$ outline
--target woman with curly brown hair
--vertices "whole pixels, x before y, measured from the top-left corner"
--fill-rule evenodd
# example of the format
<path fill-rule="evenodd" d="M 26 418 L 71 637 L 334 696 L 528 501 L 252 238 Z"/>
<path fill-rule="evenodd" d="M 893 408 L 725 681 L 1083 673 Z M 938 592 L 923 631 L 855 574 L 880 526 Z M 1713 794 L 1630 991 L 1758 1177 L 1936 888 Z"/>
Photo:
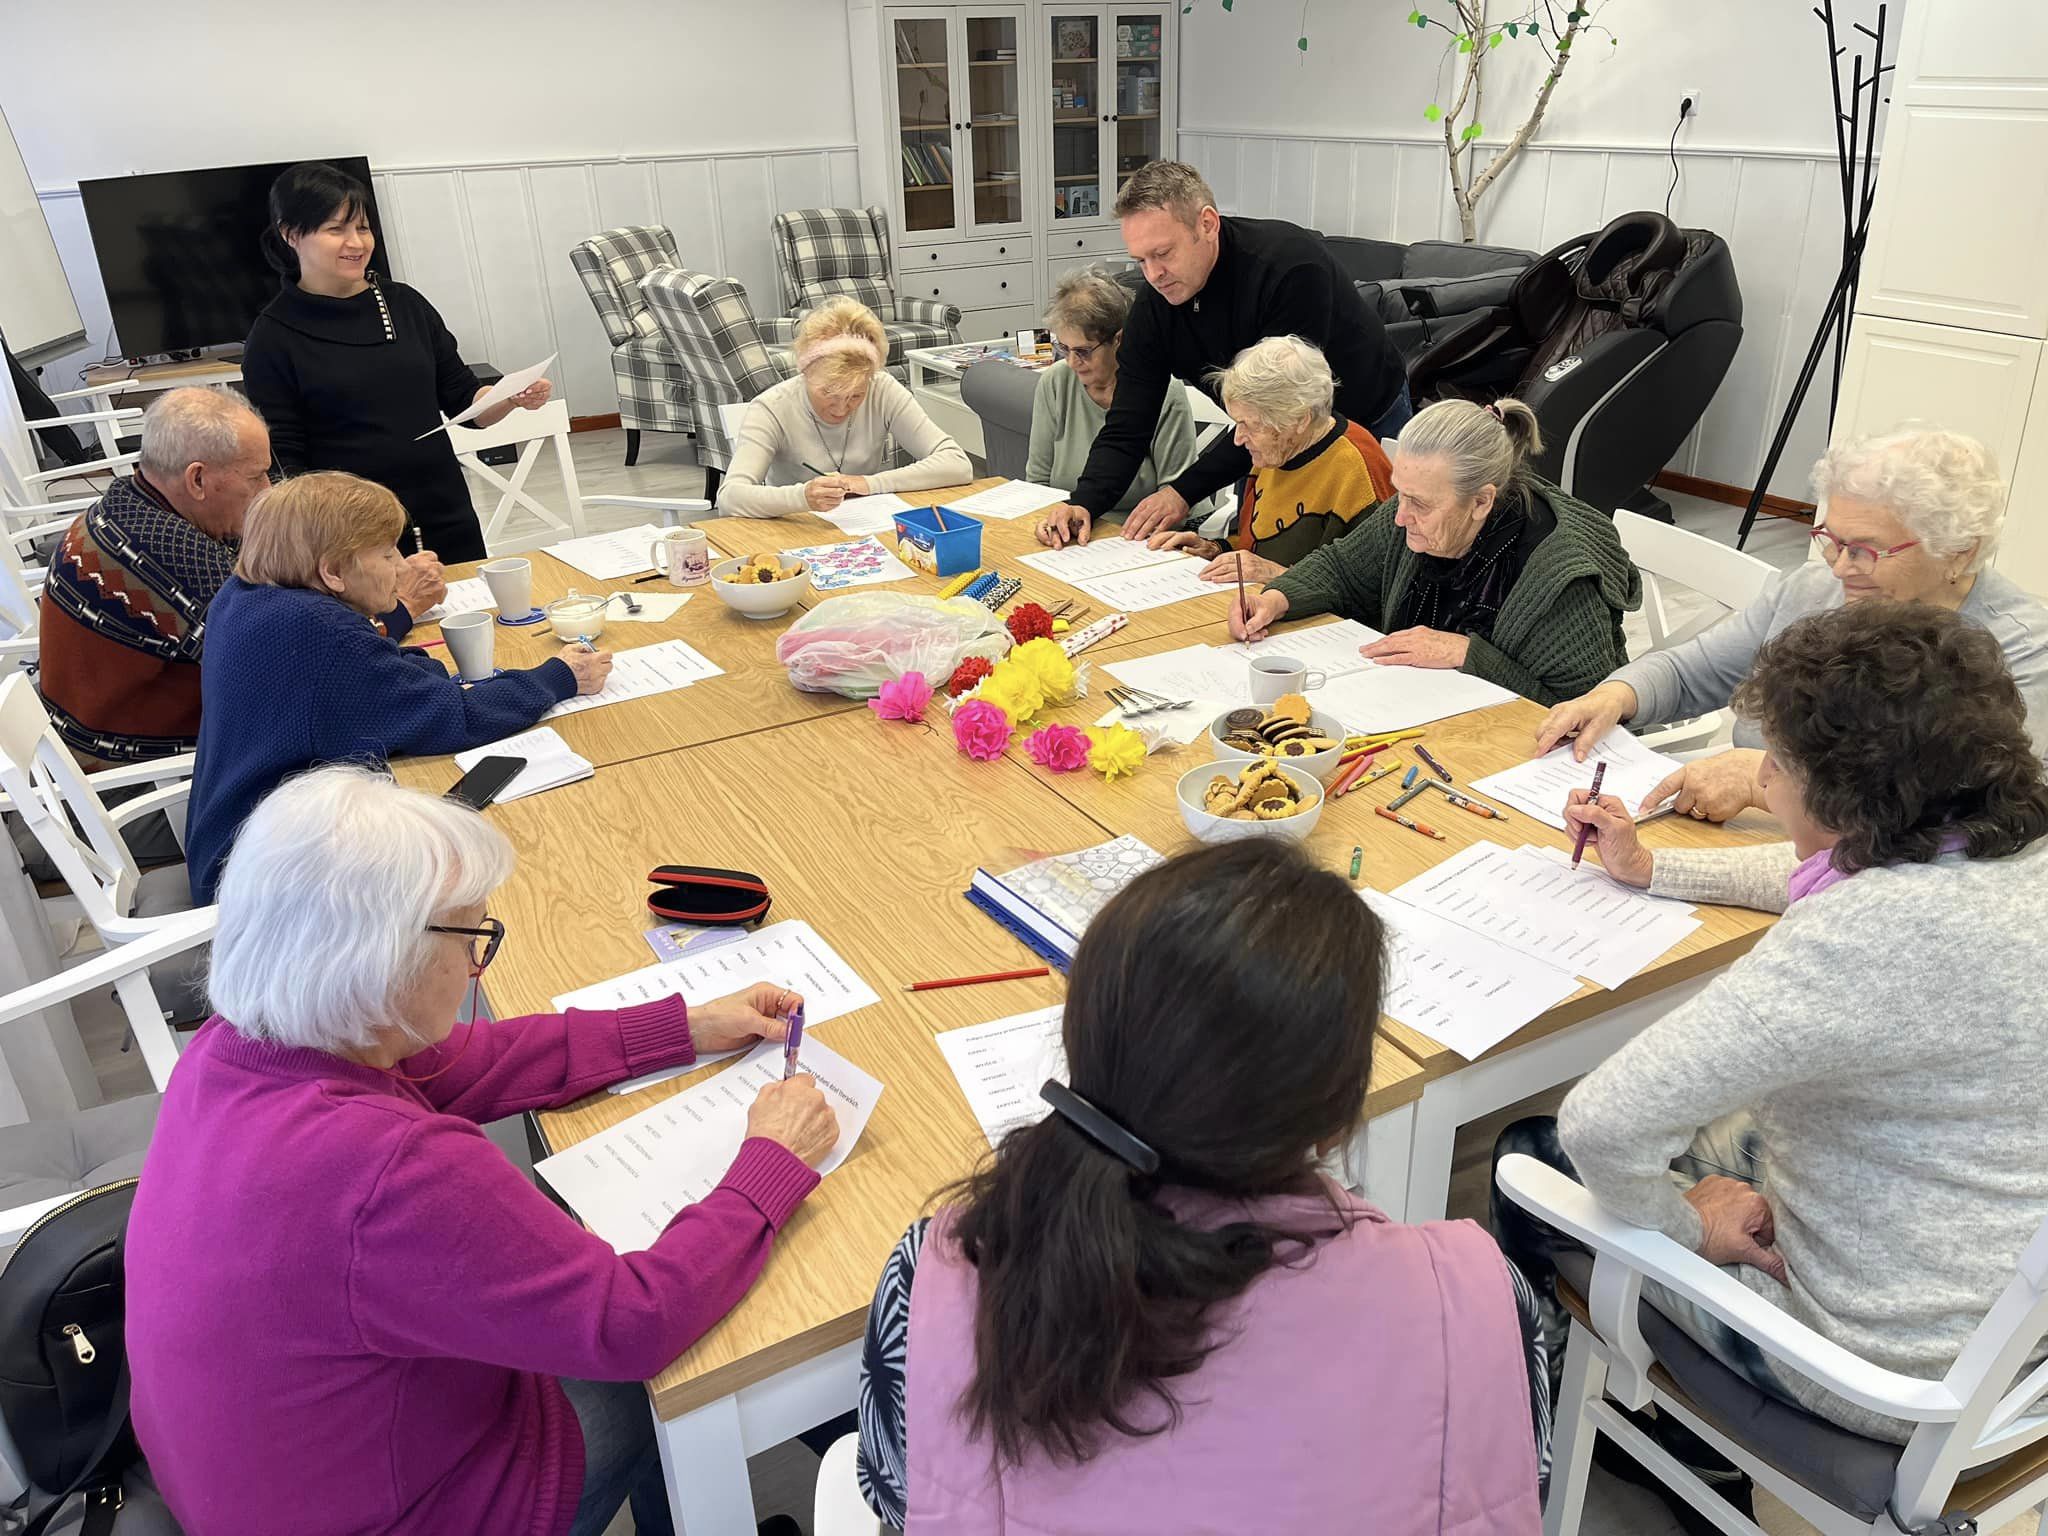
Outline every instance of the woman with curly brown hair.
<path fill-rule="evenodd" d="M 1734 702 L 1765 742 L 1764 795 L 1793 838 L 1789 845 L 1710 852 L 1644 849 L 1621 802 L 1577 803 L 1567 815 L 1594 829 L 1609 873 L 1659 894 L 1784 912 L 1748 955 L 1584 1079 L 1564 1102 L 1551 1145 L 1608 1211 L 1686 1243 L 1819 1333 L 1879 1367 L 1926 1380 L 1941 1377 L 1994 1300 L 2048 1209 L 2048 1122 L 2037 1087 L 2048 1072 L 2048 1006 L 2039 983 L 2039 935 L 2048 928 L 2048 793 L 2017 689 L 1994 637 L 1949 610 L 1873 600 L 1806 617 L 1765 644 Z M 1908 1427 L 1837 1398 L 1672 1296 L 1645 1292 L 1651 1302 L 1752 1383 L 1864 1435 L 1904 1442 Z M 1558 1242 L 1498 1217 L 1504 1244 L 1524 1267 L 1543 1271 Z M 1525 1121 L 1503 1137 L 1504 1150 L 1539 1151 L 1541 1127 Z"/>

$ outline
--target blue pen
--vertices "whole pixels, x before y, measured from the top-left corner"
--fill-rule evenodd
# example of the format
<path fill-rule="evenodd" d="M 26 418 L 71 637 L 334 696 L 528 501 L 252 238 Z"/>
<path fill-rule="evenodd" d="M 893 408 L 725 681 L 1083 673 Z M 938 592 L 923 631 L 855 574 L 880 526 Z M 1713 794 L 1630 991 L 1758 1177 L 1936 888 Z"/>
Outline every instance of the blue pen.
<path fill-rule="evenodd" d="M 784 1047 L 785 1066 L 784 1080 L 791 1078 L 797 1070 L 799 1049 L 804 1028 L 804 1008 L 799 1004 L 787 1017 L 787 1032 Z"/>
<path fill-rule="evenodd" d="M 1420 771 L 1419 767 L 1411 766 L 1403 777 L 1402 784 L 1404 789 L 1412 787 Z"/>

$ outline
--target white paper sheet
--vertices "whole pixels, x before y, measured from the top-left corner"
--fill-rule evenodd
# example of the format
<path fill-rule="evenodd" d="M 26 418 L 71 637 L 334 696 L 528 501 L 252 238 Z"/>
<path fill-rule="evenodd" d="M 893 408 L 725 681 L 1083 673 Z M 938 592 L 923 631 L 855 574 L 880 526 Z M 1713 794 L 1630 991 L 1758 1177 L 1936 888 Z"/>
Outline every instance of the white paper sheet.
<path fill-rule="evenodd" d="M 781 1044 L 764 1041 L 731 1067 L 554 1156 L 541 1160 L 534 1169 L 597 1235 L 622 1254 L 648 1248 L 683 1207 L 706 1198 L 724 1177 L 745 1138 L 747 1112 L 763 1087 L 782 1078 L 783 1058 Z M 812 1075 L 838 1117 L 840 1136 L 817 1170 L 828 1175 L 849 1156 L 884 1089 L 877 1079 L 807 1035 L 802 1045 L 800 1068 Z"/>
<path fill-rule="evenodd" d="M 1483 843 L 1468 846 L 1395 890 L 1395 896 L 1526 954 L 1608 988 L 1619 987 L 1701 926 L 1699 919 L 1662 901 L 1643 897 L 1601 877 L 1586 878 L 1532 852 Z"/>
<path fill-rule="evenodd" d="M 1171 699 L 1192 701 L 1187 709 L 1157 711 L 1129 717 L 1128 723 L 1157 728 L 1182 746 L 1198 740 L 1216 716 L 1249 700 L 1249 678 L 1243 661 L 1225 648 L 1197 645 L 1143 657 L 1122 658 L 1102 664 L 1101 671 L 1117 682 Z M 1115 711 L 1096 723 L 1105 725 L 1127 718 Z"/>
<path fill-rule="evenodd" d="M 629 612 L 620 593 L 612 593 L 606 610 L 608 622 L 638 622 L 663 623 L 690 601 L 694 594 L 686 592 L 651 590 L 631 593 L 639 612 Z"/>
<path fill-rule="evenodd" d="M 1059 580 L 1076 585 L 1083 580 L 1137 570 L 1144 567 L 1183 562 L 1202 564 L 1176 551 L 1148 549 L 1143 542 L 1113 536 L 1096 539 L 1086 545 L 1072 544 L 1056 549 L 1036 552 L 1019 557 L 1019 563 Z"/>
<path fill-rule="evenodd" d="M 1106 607 L 1134 613 L 1186 600 L 1219 596 L 1223 589 L 1199 579 L 1206 562 L 1187 556 L 1169 556 L 1169 561 L 1110 574 L 1069 580 L 1069 584 Z"/>
<path fill-rule="evenodd" d="M 1574 974 L 1462 927 L 1446 917 L 1376 891 L 1364 888 L 1358 894 L 1384 923 L 1388 937 L 1388 967 L 1381 1006 L 1387 1014 L 1471 1060 L 1483 1054 L 1542 1013 L 1579 991 L 1580 982 Z"/>
<path fill-rule="evenodd" d="M 946 503 L 947 508 L 990 520 L 1010 520 L 1030 515 L 1071 499 L 1071 491 L 1024 480 L 1009 480 L 1001 484 Z"/>
<path fill-rule="evenodd" d="M 552 354 L 540 363 L 504 376 L 480 395 L 470 407 L 431 431 L 420 435 L 421 439 L 444 430 L 449 426 L 468 423 L 483 412 L 510 399 L 541 378 L 555 361 L 558 354 Z"/>
<path fill-rule="evenodd" d="M 444 597 L 441 602 L 420 615 L 415 622 L 416 626 L 440 622 L 449 616 L 466 612 L 494 610 L 496 605 L 487 583 L 480 576 L 449 582 Z"/>
<path fill-rule="evenodd" d="M 723 675 L 723 670 L 681 639 L 613 652 L 613 666 L 602 690 L 595 694 L 579 694 L 552 707 L 542 718 L 552 719 L 594 708 L 677 690 L 708 678 Z"/>
<path fill-rule="evenodd" d="M 1454 670 L 1365 664 L 1360 670 L 1330 678 L 1324 687 L 1307 694 L 1312 705 L 1337 716 L 1354 733 L 1396 731 L 1424 725 L 1515 700 L 1518 695 L 1486 680 Z"/>
<path fill-rule="evenodd" d="M 544 552 L 600 581 L 613 581 L 652 569 L 649 557 L 651 547 L 669 528 L 649 523 L 627 529 L 569 539 L 545 547 Z"/>
<path fill-rule="evenodd" d="M 1590 788 L 1596 763 L 1607 763 L 1601 794 L 1618 798 L 1634 813 L 1657 784 L 1683 766 L 1676 759 L 1654 751 L 1623 729 L 1610 730 L 1583 762 L 1574 760 L 1572 743 L 1563 743 L 1544 756 L 1472 782 L 1472 788 L 1515 807 L 1559 830 L 1570 830 L 1562 813 L 1571 790 Z"/>
<path fill-rule="evenodd" d="M 909 510 L 912 504 L 899 495 L 891 493 L 862 496 L 846 499 L 836 509 L 816 514 L 848 535 L 862 535 L 889 531 L 894 528 L 896 514 Z"/>
<path fill-rule="evenodd" d="M 1216 648 L 1247 666 L 1253 657 L 1287 656 L 1301 661 L 1312 670 L 1320 670 L 1333 677 L 1359 670 L 1368 665 L 1359 653 L 1360 647 L 1385 637 L 1379 632 L 1350 619 L 1274 632 L 1255 642 L 1238 641 Z"/>
<path fill-rule="evenodd" d="M 935 1042 L 955 1075 L 992 1148 L 1013 1129 L 1036 1123 L 1050 1110 L 1038 1091 L 1048 1077 L 1065 1080 L 1067 1073 L 1062 1040 L 1062 1006 L 1056 1005 L 983 1024 L 937 1033 Z"/>
<path fill-rule="evenodd" d="M 551 1002 L 558 1012 L 572 1008 L 617 1009 L 677 995 L 693 1006 L 765 981 L 797 992 L 805 997 L 806 1030 L 878 1002 L 878 997 L 853 968 L 803 920 L 787 920 L 765 926 L 735 942 L 699 950 L 556 996 Z M 693 1068 L 665 1070 L 613 1085 L 611 1091 L 622 1094 Z M 701 1057 L 698 1064 L 721 1057 L 714 1054 Z"/>
<path fill-rule="evenodd" d="M 454 762 L 466 772 L 490 756 L 515 756 L 527 758 L 527 765 L 496 795 L 497 802 L 504 803 L 594 776 L 594 765 L 573 751 L 551 727 L 541 726 L 487 745 L 454 754 Z"/>

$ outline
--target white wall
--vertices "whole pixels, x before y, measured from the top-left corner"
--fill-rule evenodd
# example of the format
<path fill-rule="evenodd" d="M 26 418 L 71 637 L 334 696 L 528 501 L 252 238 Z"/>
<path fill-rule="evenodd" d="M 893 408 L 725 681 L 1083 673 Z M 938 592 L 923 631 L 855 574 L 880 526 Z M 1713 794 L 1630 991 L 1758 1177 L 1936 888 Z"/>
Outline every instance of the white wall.
<path fill-rule="evenodd" d="M 457 6 L 442 0 L 360 0 L 316 29 L 308 8 L 265 0 L 205 0 L 181 8 L 153 0 L 95 0 L 89 25 L 75 5 L 47 0 L 0 0 L 0 96 L 47 214 L 91 343 L 48 369 L 51 388 L 72 386 L 78 367 L 103 355 L 110 320 L 75 185 L 80 178 L 345 153 L 367 154 L 404 278 L 428 293 L 470 355 L 510 369 L 559 350 L 556 377 L 576 415 L 615 410 L 607 340 L 566 256 L 573 243 L 615 223 L 667 223 L 688 266 L 737 276 L 764 312 L 778 307 L 767 222 L 781 208 L 858 201 L 844 0 L 500 0 L 488 6 Z"/>
<path fill-rule="evenodd" d="M 1608 0 L 1599 17 L 1620 39 L 1584 41 L 1558 89 L 1538 137 L 1481 202 L 1479 239 L 1541 250 L 1634 208 L 1662 208 L 1672 171 L 1666 148 L 1682 94 L 1696 90 L 1701 111 L 1677 136 L 1681 176 L 1671 213 L 1682 224 L 1714 229 L 1731 242 L 1745 302 L 1745 340 L 1712 408 L 1672 468 L 1743 487 L 1751 486 L 1840 262 L 1840 210 L 1824 32 L 1808 8 L 1781 0 L 1727 0 L 1708 8 L 1665 0 Z M 1459 238 L 1440 141 L 1421 111 L 1438 94 L 1434 82 L 1445 34 L 1402 24 L 1402 6 L 1311 0 L 1306 55 L 1295 46 L 1300 8 L 1274 0 L 1242 0 L 1232 13 L 1204 0 L 1182 22 L 1182 154 L 1208 173 L 1226 209 L 1291 218 L 1331 231 L 1394 239 Z M 1480 166 L 1521 122 L 1546 62 L 1534 45 L 1518 38 L 1489 57 Z M 1771 489 L 1805 500 L 1805 475 L 1826 442 L 1824 388 L 1815 387 Z M 1874 0 L 1838 4 L 1838 25 L 1874 17 Z M 1892 4 L 1894 34 L 1904 7 Z"/>

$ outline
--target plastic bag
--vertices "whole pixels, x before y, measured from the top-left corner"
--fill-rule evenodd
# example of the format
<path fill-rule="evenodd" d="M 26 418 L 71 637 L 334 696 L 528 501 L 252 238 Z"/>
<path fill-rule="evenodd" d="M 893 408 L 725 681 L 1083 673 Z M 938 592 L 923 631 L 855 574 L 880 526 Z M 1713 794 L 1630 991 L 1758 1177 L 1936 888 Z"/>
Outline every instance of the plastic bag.
<path fill-rule="evenodd" d="M 941 600 L 927 596 L 885 592 L 849 593 L 829 599 L 791 624 L 777 642 L 777 656 L 797 689 L 863 699 L 874 697 L 884 683 L 913 670 L 921 673 L 939 691 L 962 660 L 974 655 L 995 662 L 1008 652 L 1013 641 L 1000 618 L 983 604 L 966 599 Z"/>

